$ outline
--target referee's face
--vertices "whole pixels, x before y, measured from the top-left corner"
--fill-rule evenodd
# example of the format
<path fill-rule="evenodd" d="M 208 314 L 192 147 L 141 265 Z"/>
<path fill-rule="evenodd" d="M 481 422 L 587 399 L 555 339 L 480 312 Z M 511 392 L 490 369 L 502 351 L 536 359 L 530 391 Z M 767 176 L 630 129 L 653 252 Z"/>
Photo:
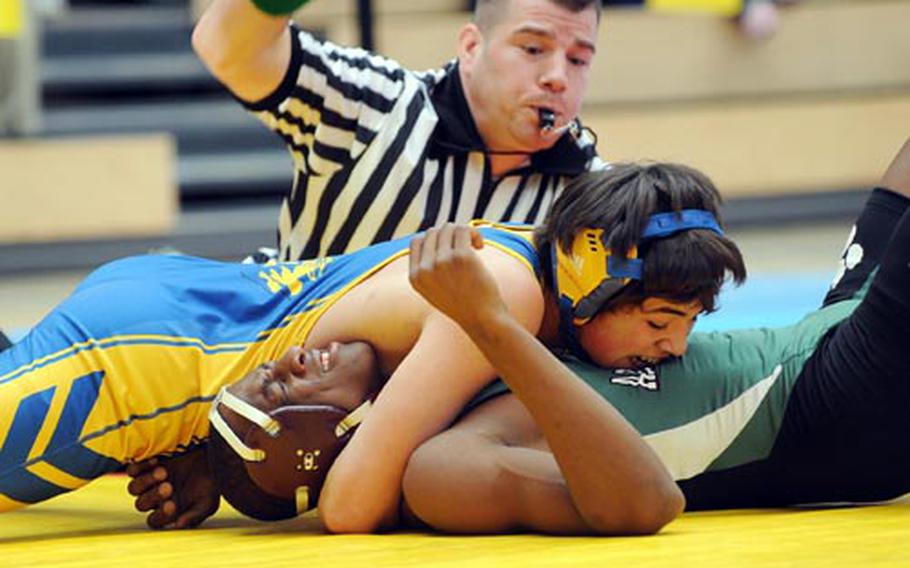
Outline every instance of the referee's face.
<path fill-rule="evenodd" d="M 465 90 L 474 120 L 487 147 L 492 150 L 533 152 L 552 146 L 561 135 L 541 130 L 540 111 L 545 110 L 553 113 L 557 129 L 576 118 L 589 81 L 591 61 L 594 55 L 598 24 L 595 6 L 576 13 L 555 4 L 548 0 L 506 0 L 497 9 L 497 17 L 486 23 L 483 30 L 473 23 L 466 26 L 459 39 L 459 56 Z"/>

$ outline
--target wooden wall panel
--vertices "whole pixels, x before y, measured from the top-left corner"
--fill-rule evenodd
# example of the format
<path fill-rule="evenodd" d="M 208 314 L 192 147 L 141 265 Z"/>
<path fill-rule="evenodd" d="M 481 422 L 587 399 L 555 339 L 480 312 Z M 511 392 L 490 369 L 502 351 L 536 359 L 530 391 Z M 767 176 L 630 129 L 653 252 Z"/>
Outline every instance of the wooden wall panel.
<path fill-rule="evenodd" d="M 4 243 L 140 235 L 167 234 L 175 223 L 178 202 L 174 166 L 175 147 L 171 138 L 165 135 L 134 136 L 24 141 L 0 141 L 0 242 Z"/>
<path fill-rule="evenodd" d="M 904 140 L 910 137 L 910 96 L 909 92 L 885 96 L 808 98 L 755 105 L 748 102 L 732 102 L 644 109 L 604 109 L 586 114 L 586 122 L 599 136 L 598 150 L 608 160 L 651 159 L 676 161 L 699 167 L 712 177 L 726 196 L 767 195 L 818 190 L 856 189 L 869 187 L 876 182 Z"/>

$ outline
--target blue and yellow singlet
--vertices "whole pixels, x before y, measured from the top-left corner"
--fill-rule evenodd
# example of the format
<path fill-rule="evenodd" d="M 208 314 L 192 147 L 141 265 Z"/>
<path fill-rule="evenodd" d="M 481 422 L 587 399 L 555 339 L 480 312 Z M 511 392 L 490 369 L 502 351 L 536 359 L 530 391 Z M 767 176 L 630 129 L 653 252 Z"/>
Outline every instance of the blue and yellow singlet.
<path fill-rule="evenodd" d="M 185 256 L 140 256 L 116 261 L 97 269 L 23 339 L 0 356 L 0 512 L 35 503 L 82 486 L 95 477 L 120 468 L 124 463 L 179 452 L 206 438 L 210 429 L 207 416 L 212 399 L 222 386 L 238 380 L 260 364 L 279 358 L 292 344 L 303 344 L 319 318 L 335 301 L 372 274 L 408 252 L 409 238 L 402 238 L 343 256 L 266 266 L 220 262 Z M 502 227 L 482 228 L 486 242 L 509 252 L 539 274 L 539 262 L 528 231 Z"/>

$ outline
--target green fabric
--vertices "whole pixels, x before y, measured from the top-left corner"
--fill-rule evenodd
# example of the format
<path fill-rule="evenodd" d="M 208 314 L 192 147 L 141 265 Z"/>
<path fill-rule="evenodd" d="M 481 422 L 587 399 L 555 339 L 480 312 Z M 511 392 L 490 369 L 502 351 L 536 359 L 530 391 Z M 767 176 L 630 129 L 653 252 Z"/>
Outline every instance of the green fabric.
<path fill-rule="evenodd" d="M 692 334 L 686 355 L 645 370 L 604 369 L 575 360 L 566 360 L 567 365 L 599 394 L 609 400 L 651 444 L 677 479 L 686 478 L 706 470 L 726 468 L 765 457 L 773 446 L 782 421 L 789 395 L 807 359 L 812 355 L 825 333 L 854 311 L 860 300 L 850 299 L 816 311 L 791 326 L 773 329 L 758 329 Z M 509 390 L 500 380 L 491 384 L 472 401 L 472 407 Z"/>
<path fill-rule="evenodd" d="M 262 11 L 270 15 L 279 16 L 288 15 L 294 12 L 308 2 L 308 0 L 252 0 L 255 5 Z"/>

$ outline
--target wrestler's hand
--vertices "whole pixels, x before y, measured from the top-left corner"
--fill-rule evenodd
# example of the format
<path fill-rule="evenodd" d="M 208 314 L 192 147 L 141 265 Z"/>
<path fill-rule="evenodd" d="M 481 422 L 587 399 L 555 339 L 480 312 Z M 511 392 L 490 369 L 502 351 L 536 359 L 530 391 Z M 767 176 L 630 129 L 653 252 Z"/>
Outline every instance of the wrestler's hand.
<path fill-rule="evenodd" d="M 496 315 L 509 313 L 493 276 L 473 249 L 483 248 L 483 237 L 477 229 L 461 225 L 447 224 L 439 229 L 430 229 L 425 234 L 414 237 L 410 244 L 410 268 L 409 277 L 412 287 L 437 309 L 464 327 L 469 327 Z"/>
<path fill-rule="evenodd" d="M 171 528 L 178 529 L 196 527 L 218 510 L 220 498 L 208 467 L 204 446 L 170 458 L 155 458 L 127 465 L 127 473 L 132 479 L 128 486 L 129 493 L 135 497 L 135 508 L 141 512 L 151 511 L 146 520 L 149 527 L 153 529 Z"/>

